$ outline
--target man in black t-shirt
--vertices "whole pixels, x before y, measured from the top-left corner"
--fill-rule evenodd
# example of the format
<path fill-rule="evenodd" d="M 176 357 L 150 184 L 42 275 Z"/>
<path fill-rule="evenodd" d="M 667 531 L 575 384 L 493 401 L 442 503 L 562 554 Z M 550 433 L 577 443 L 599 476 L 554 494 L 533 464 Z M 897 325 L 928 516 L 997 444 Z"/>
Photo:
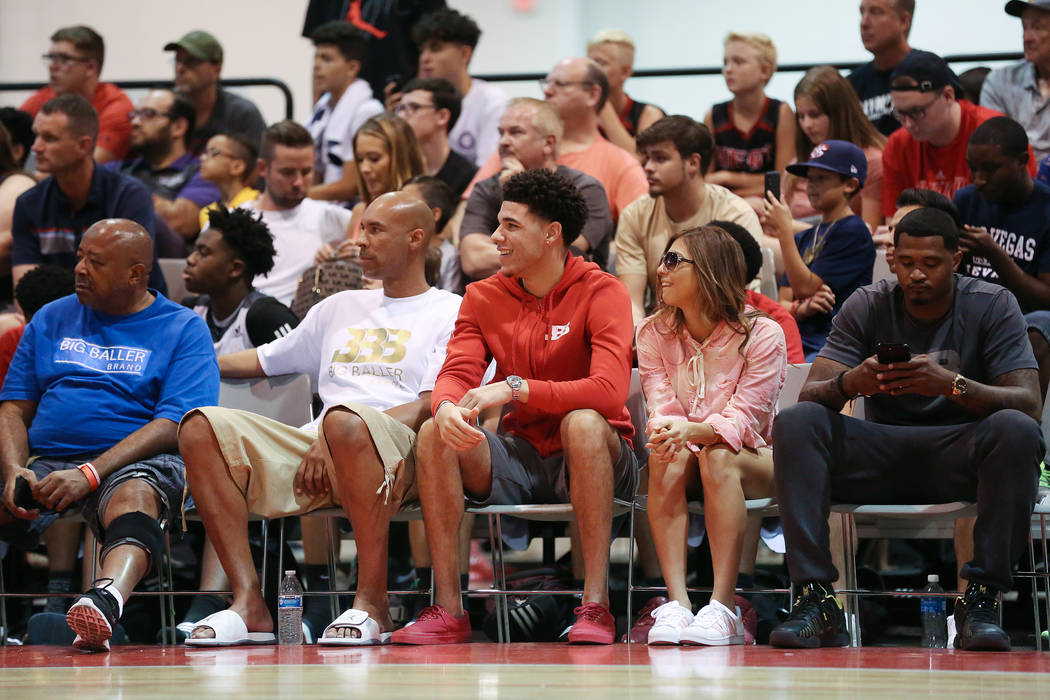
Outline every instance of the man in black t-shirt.
<path fill-rule="evenodd" d="M 184 275 L 187 290 L 202 296 L 188 298 L 184 303 L 204 318 L 210 330 L 217 354 L 221 355 L 259 346 L 282 337 L 298 325 L 298 319 L 290 309 L 272 297 L 253 288 L 252 281 L 258 275 L 264 275 L 272 269 L 275 252 L 272 235 L 257 213 L 244 209 L 228 210 L 221 206 L 209 212 L 209 225 L 196 240 L 194 250 L 188 257 Z"/>
<path fill-rule="evenodd" d="M 901 125 L 893 115 L 893 107 L 889 86 L 891 72 L 911 50 L 907 39 L 910 32 L 915 5 L 914 0 L 862 0 L 860 7 L 861 19 L 861 38 L 865 49 L 872 53 L 874 60 L 855 69 L 848 77 L 862 104 L 865 114 L 882 134 L 889 135 Z"/>
<path fill-rule="evenodd" d="M 782 647 L 843 646 L 849 642 L 843 612 L 831 586 L 838 576 L 830 554 L 827 522 L 831 503 L 938 503 L 976 500 L 978 514 L 974 532 L 974 558 L 963 566 L 961 576 L 970 582 L 964 597 L 955 605 L 956 647 L 969 650 L 1010 650 L 1010 639 L 999 626 L 998 593 L 1011 589 L 1012 565 L 1025 548 L 1044 446 L 1039 423 L 1041 404 L 1036 362 L 1027 339 L 1026 325 L 1013 294 L 998 285 L 953 274 L 961 258 L 957 228 L 950 215 L 938 209 L 922 208 L 905 215 L 895 228 L 897 278 L 859 289 L 846 300 L 795 404 L 779 414 L 774 425 L 774 471 L 788 557 L 789 574 L 798 594 L 789 619 L 771 632 L 770 644 Z M 865 394 L 865 421 L 840 414 L 846 401 Z M 903 343 L 902 358 L 881 363 L 880 343 Z"/>
<path fill-rule="evenodd" d="M 410 125 L 416 136 L 425 161 L 425 174 L 434 176 L 446 183 L 458 199 L 463 193 L 479 168 L 470 160 L 451 149 L 448 135 L 459 117 L 461 111 L 462 97 L 450 82 L 442 78 L 418 78 L 411 81 L 405 86 L 403 96 L 393 111 Z"/>

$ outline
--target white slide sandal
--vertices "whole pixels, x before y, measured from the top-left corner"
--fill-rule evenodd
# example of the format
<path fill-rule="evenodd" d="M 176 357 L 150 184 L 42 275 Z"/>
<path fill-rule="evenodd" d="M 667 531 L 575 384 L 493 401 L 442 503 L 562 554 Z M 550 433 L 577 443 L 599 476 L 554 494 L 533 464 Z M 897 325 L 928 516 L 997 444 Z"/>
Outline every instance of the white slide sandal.
<path fill-rule="evenodd" d="M 324 632 L 316 641 L 317 645 L 334 646 L 358 646 L 388 644 L 391 636 L 391 632 L 380 632 L 379 624 L 364 611 L 351 608 L 344 612 L 325 628 Z M 359 633 L 359 637 L 327 637 L 328 631 L 337 627 L 356 629 Z"/>
<path fill-rule="evenodd" d="M 248 632 L 245 623 L 238 613 L 228 609 L 208 616 L 197 622 L 193 630 L 203 627 L 212 629 L 215 637 L 209 638 L 193 638 L 192 630 L 185 641 L 185 646 L 196 647 L 217 647 L 247 645 L 267 645 L 276 643 L 276 636 L 270 632 Z"/>

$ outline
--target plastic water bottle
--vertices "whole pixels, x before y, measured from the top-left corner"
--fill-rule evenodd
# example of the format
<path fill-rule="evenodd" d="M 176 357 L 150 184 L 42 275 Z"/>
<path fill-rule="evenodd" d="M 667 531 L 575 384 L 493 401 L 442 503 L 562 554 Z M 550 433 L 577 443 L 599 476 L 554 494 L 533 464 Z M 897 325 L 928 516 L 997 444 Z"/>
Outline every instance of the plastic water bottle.
<path fill-rule="evenodd" d="M 280 645 L 299 645 L 303 644 L 302 619 L 302 602 L 303 590 L 297 578 L 294 570 L 286 571 L 279 590 L 278 607 L 278 641 Z"/>
<path fill-rule="evenodd" d="M 922 647 L 927 648 L 945 648 L 947 641 L 946 612 L 946 597 L 922 596 L 920 600 L 921 619 L 923 632 Z M 939 576 L 931 573 L 928 577 L 928 585 L 924 588 L 924 592 L 935 593 L 945 593 L 939 584 Z"/>

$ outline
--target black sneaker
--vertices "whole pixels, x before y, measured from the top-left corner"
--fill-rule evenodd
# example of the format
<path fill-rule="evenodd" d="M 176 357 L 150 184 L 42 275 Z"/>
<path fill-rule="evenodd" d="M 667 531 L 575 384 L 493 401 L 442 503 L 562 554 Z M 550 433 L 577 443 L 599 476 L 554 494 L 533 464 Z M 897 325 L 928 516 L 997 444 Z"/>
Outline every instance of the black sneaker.
<path fill-rule="evenodd" d="M 106 589 L 95 586 L 88 590 L 70 608 L 66 615 L 66 622 L 77 635 L 72 645 L 76 648 L 85 651 L 109 651 L 110 647 L 109 641 L 113 634 L 113 628 L 119 617 L 118 602 Z M 112 579 L 100 579 L 96 584 L 100 581 L 108 581 L 112 584 Z"/>
<path fill-rule="evenodd" d="M 771 646 L 786 648 L 808 648 L 840 646 L 847 646 L 851 639 L 846 631 L 845 618 L 841 604 L 830 587 L 814 582 L 810 582 L 801 586 L 800 592 L 796 595 L 788 619 L 774 628 L 770 633 L 769 642 Z"/>
<path fill-rule="evenodd" d="M 955 648 L 978 651 L 1010 651 L 1011 645 L 1009 637 L 1000 626 L 999 602 L 997 591 L 981 584 L 970 583 L 963 597 L 957 601 L 954 612 L 957 633 L 954 643 Z"/>

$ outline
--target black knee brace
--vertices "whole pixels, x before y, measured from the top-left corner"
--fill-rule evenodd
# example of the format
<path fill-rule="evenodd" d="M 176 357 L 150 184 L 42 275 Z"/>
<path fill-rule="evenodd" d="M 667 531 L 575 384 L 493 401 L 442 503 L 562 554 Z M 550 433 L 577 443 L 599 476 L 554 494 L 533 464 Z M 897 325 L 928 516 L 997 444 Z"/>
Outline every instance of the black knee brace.
<path fill-rule="evenodd" d="M 118 546 L 128 544 L 139 547 L 145 551 L 149 559 L 151 569 L 165 550 L 165 543 L 164 534 L 159 522 L 154 518 L 138 511 L 116 517 L 105 530 L 102 539 L 100 561 L 104 561 L 109 551 Z"/>

